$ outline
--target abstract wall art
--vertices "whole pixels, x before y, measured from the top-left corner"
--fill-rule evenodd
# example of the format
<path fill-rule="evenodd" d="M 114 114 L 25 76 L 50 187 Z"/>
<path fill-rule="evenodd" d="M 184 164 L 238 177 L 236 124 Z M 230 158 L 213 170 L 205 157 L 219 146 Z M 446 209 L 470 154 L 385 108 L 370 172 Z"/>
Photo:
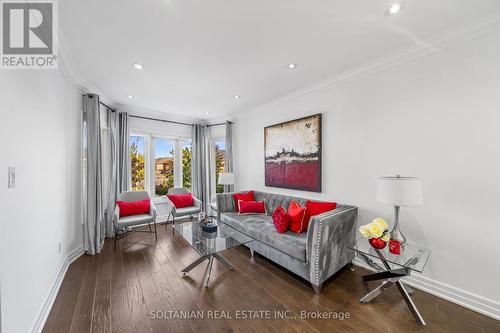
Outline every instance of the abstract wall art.
<path fill-rule="evenodd" d="M 267 186 L 309 191 L 321 193 L 321 114 L 315 115 L 293 120 L 271 126 L 265 127 L 264 131 L 265 143 L 265 185 Z"/>

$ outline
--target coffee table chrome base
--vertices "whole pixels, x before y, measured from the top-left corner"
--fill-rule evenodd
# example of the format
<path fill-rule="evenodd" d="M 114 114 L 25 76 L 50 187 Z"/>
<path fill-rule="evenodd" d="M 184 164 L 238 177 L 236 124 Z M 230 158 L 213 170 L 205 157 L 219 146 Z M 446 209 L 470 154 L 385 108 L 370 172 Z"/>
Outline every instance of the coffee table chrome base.
<path fill-rule="evenodd" d="M 190 271 L 206 260 L 209 260 L 208 267 L 207 278 L 205 284 L 205 288 L 208 288 L 208 285 L 210 280 L 213 263 L 213 259 L 215 258 L 216 259 L 223 264 L 226 268 L 227 269 L 234 272 L 234 268 L 232 264 L 225 258 L 219 254 L 215 253 L 215 254 L 208 255 L 200 257 L 188 266 L 182 270 L 183 276 L 186 276 L 189 271 Z"/>
<path fill-rule="evenodd" d="M 360 303 L 365 304 L 374 299 L 384 291 L 393 286 L 397 287 L 410 310 L 414 316 L 418 324 L 425 326 L 427 325 L 410 296 L 414 293 L 411 288 L 400 281 L 401 278 L 410 275 L 411 269 L 407 268 L 391 269 L 380 250 L 375 250 L 387 270 L 376 273 L 363 276 L 363 282 L 378 280 L 384 280 L 384 282 L 379 286 L 371 291 L 360 299 Z M 360 256 L 366 261 L 371 261 L 368 257 Z M 373 267 L 374 263 L 370 262 L 369 264 Z"/>

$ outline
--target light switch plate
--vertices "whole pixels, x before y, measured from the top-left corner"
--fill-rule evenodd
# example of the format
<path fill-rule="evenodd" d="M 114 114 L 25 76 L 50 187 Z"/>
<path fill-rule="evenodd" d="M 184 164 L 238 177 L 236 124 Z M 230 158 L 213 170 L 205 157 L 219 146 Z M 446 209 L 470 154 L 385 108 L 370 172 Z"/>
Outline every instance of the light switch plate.
<path fill-rule="evenodd" d="M 8 188 L 14 188 L 16 183 L 15 174 L 15 167 L 8 167 Z"/>

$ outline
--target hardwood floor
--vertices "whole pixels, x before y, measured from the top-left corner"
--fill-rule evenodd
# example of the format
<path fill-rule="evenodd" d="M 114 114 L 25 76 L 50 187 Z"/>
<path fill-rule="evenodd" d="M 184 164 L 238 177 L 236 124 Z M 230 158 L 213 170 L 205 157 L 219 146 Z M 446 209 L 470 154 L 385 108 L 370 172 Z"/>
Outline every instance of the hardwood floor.
<path fill-rule="evenodd" d="M 152 235 L 137 233 L 119 241 L 117 250 L 113 251 L 113 241 L 108 239 L 102 253 L 95 256 L 82 256 L 70 266 L 44 328 L 43 333 L 110 332 L 283 332 L 423 332 L 424 328 L 419 327 L 396 288 L 390 289 L 368 304 L 363 305 L 358 302 L 359 298 L 378 283 L 364 285 L 360 277 L 368 272 L 357 267 L 353 270 L 346 268 L 326 282 L 320 297 L 314 294 L 308 283 L 258 255 L 251 259 L 248 248 L 241 246 L 227 251 L 222 254 L 235 265 L 236 271 L 229 272 L 215 260 L 209 289 L 203 287 L 206 264 L 200 265 L 183 278 L 180 271 L 199 256 L 177 233 L 174 237 L 169 225 L 168 231 L 160 227 L 156 246 Z M 414 299 L 428 325 L 425 330 L 429 332 L 500 332 L 500 322 L 415 289 Z M 307 311 L 310 315 L 319 312 L 350 313 L 350 319 L 335 319 L 301 318 L 301 311 Z M 167 311 L 201 311 L 205 319 L 159 319 L 154 317 L 175 315 Z M 258 310 L 271 312 L 270 319 L 240 319 L 235 316 L 243 310 L 250 310 L 245 314 L 252 315 Z M 208 319 L 209 313 L 230 316 L 234 318 Z M 297 318 L 278 318 L 274 313 L 291 314 Z M 198 312 L 182 312 L 182 314 L 194 314 Z"/>

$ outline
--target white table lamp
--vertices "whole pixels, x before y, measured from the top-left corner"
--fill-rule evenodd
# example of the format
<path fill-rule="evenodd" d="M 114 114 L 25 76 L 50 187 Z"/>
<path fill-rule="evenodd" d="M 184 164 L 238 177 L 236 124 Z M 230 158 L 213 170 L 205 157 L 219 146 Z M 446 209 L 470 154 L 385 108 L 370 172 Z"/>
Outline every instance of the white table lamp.
<path fill-rule="evenodd" d="M 219 173 L 219 176 L 218 183 L 224 185 L 234 185 L 235 181 L 234 173 Z"/>
<path fill-rule="evenodd" d="M 391 238 L 400 242 L 403 247 L 406 243 L 406 238 L 402 233 L 399 226 L 399 211 L 401 206 L 421 206 L 423 203 L 422 188 L 420 179 L 416 177 L 402 177 L 398 175 L 393 177 L 382 177 L 378 179 L 377 194 L 377 201 L 382 203 L 389 204 L 394 206 L 394 226 L 390 234 Z"/>

